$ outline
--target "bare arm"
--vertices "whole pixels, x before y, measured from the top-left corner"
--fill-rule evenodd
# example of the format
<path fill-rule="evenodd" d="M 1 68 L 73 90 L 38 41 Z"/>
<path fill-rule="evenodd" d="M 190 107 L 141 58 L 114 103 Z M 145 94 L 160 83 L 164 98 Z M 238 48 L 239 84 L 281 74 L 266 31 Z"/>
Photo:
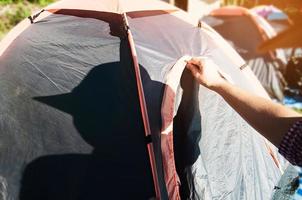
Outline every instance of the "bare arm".
<path fill-rule="evenodd" d="M 188 62 L 187 67 L 192 73 L 195 78 L 199 83 L 221 95 L 250 125 L 254 128 L 261 134 L 273 143 L 274 145 L 279 146 L 284 134 L 288 131 L 292 124 L 298 120 L 302 120 L 302 115 L 290 109 L 266 99 L 249 93 L 231 84 L 221 77 L 216 67 L 208 65 L 199 59 L 193 59 Z"/>

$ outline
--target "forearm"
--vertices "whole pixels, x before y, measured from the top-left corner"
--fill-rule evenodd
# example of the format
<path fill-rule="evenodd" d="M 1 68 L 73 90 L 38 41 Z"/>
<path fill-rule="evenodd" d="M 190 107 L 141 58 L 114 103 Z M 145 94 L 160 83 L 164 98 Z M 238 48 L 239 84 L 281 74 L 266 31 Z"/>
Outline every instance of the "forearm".
<path fill-rule="evenodd" d="M 249 93 L 225 81 L 211 89 L 212 89 L 222 96 L 248 123 L 260 133 L 274 144 L 274 145 L 279 146 L 284 134 L 286 133 L 292 124 L 299 119 L 302 119 L 301 115 L 294 111 L 281 105 L 268 100 Z"/>

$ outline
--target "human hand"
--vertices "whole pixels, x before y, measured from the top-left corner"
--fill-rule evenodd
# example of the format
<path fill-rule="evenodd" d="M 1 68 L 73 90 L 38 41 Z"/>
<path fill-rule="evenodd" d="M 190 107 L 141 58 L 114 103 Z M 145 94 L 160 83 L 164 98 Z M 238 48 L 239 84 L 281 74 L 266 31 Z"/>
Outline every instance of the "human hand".
<path fill-rule="evenodd" d="M 218 69 L 217 65 L 210 60 L 205 58 L 192 58 L 191 60 L 187 61 L 186 69 L 187 67 L 191 72 L 193 76 L 197 81 L 197 82 L 206 87 L 210 89 L 214 89 L 222 84 L 226 81 L 221 74 Z"/>

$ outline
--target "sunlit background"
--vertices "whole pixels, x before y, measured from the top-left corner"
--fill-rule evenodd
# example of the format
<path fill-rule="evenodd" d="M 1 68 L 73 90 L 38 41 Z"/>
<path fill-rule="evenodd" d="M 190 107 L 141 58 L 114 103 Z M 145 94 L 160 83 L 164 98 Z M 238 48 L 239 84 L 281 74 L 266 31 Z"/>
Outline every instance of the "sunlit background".
<path fill-rule="evenodd" d="M 175 5 L 187 11 L 192 14 L 200 17 L 207 14 L 212 10 L 221 6 L 230 5 L 237 5 L 242 6 L 247 8 L 251 8 L 260 5 L 273 5 L 277 7 L 286 13 L 294 21 L 298 20 L 301 15 L 302 1 L 300 0 L 163 0 Z M 20 21 L 25 18 L 29 16 L 32 12 L 37 11 L 47 5 L 57 0 L 0 0 L 0 39 L 3 38 L 6 33 Z"/>

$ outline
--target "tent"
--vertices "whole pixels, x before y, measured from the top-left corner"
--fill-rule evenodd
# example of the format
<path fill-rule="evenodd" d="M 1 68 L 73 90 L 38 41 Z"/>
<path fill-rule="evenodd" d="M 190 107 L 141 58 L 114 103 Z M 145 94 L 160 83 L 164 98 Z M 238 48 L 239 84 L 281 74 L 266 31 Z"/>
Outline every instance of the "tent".
<path fill-rule="evenodd" d="M 260 45 L 259 46 L 259 50 L 263 52 L 271 50 L 278 48 L 300 48 L 302 47 L 301 36 L 302 30 L 301 25 L 302 23 L 298 23 L 291 26 L 286 30 L 279 34 L 273 38 L 264 42 Z"/>
<path fill-rule="evenodd" d="M 284 12 L 272 5 L 264 5 L 260 6 L 257 6 L 251 9 L 253 10 L 263 17 L 269 20 L 287 20 L 288 18 L 288 17 Z"/>
<path fill-rule="evenodd" d="M 284 160 L 279 157 L 275 148 L 246 123 L 220 96 L 198 85 L 185 68 L 185 60 L 193 56 L 204 56 L 213 61 L 232 79 L 233 83 L 250 92 L 269 98 L 259 82 L 241 57 L 215 31 L 205 24 L 198 27 L 185 12 L 163 2 L 152 0 L 64 0 L 55 3 L 21 22 L 0 43 L 0 149 L 0 199 L 19 200 L 54 199 L 59 200 L 92 199 L 181 199 L 268 199 L 282 173 Z"/>
<path fill-rule="evenodd" d="M 259 15 L 266 19 L 269 24 L 273 27 L 276 32 L 281 32 L 288 28 L 292 23 L 287 14 L 286 14 L 281 10 L 272 5 L 260 5 L 262 6 L 257 6 L 251 9 L 252 12 L 254 12 Z"/>
<path fill-rule="evenodd" d="M 286 62 L 285 52 L 282 50 L 278 50 L 266 53 L 258 53 L 257 48 L 262 42 L 276 35 L 276 33 L 273 29 L 264 19 L 245 8 L 234 6 L 229 6 L 214 10 L 207 16 L 202 19 L 215 29 L 218 32 L 227 40 L 228 40 L 237 51 L 247 62 L 271 97 L 282 100 L 283 96 L 283 89 L 284 85 L 282 81 L 283 78 L 280 72 L 284 70 Z"/>

